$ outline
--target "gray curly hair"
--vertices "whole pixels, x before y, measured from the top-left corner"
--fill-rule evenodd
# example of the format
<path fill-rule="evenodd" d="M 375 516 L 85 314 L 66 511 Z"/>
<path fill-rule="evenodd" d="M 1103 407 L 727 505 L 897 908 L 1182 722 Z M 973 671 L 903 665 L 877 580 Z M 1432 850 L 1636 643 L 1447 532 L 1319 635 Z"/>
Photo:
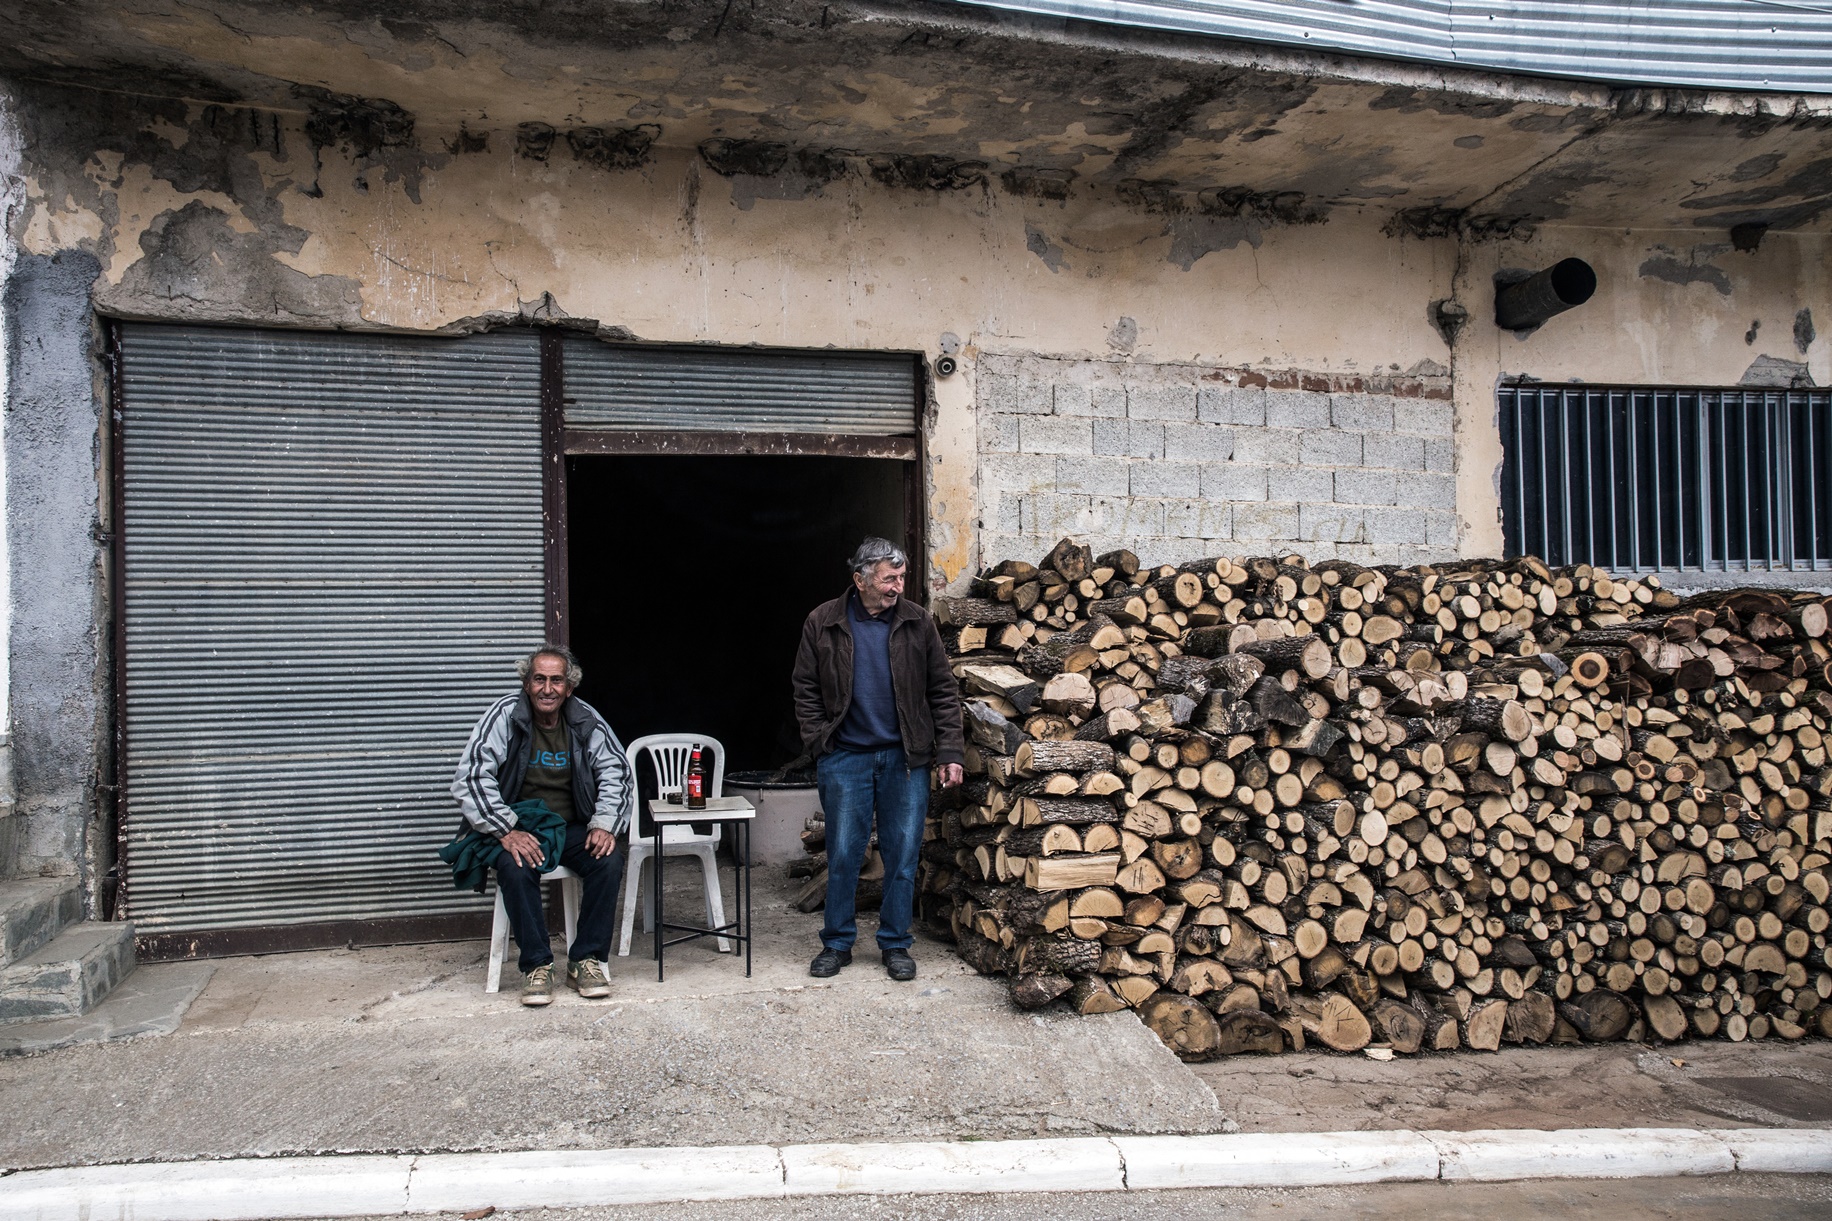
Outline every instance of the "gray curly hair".
<path fill-rule="evenodd" d="M 518 674 L 525 683 L 532 673 L 535 660 L 543 656 L 553 656 L 562 660 L 566 667 L 566 681 L 575 688 L 582 682 L 583 676 L 582 668 L 575 656 L 567 647 L 550 643 L 545 643 L 517 662 L 516 668 Z"/>
<path fill-rule="evenodd" d="M 849 561 L 849 568 L 854 573 L 870 577 L 879 563 L 888 563 L 893 567 L 907 567 L 907 557 L 904 551 L 889 541 L 879 537 L 869 536 L 861 542 Z"/>

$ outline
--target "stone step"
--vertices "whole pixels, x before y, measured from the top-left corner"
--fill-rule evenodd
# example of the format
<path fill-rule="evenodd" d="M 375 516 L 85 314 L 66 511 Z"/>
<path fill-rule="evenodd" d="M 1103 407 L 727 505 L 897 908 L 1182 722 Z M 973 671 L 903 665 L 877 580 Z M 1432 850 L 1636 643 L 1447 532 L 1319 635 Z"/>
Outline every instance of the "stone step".
<path fill-rule="evenodd" d="M 0 970 L 0 1025 L 79 1015 L 88 1011 L 134 969 L 133 925 L 125 923 L 86 922 L 69 927 L 33 953 Z"/>
<path fill-rule="evenodd" d="M 0 969 L 33 953 L 68 927 L 82 920 L 82 904 L 77 878 L 23 878 L 0 881 Z"/>

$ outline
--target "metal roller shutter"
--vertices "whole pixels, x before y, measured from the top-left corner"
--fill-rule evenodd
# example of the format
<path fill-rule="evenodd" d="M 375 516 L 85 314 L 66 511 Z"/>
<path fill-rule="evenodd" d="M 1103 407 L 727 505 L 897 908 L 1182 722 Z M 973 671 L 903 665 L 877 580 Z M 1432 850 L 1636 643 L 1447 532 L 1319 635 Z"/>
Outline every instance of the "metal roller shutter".
<path fill-rule="evenodd" d="M 915 435 L 918 385 L 916 359 L 906 354 L 786 351 L 681 346 L 653 347 L 604 343 L 588 338 L 568 335 L 564 345 L 567 428 L 613 432 L 680 431 L 906 436 Z"/>
<path fill-rule="evenodd" d="M 435 849 L 451 837 L 459 816 L 446 788 L 471 724 L 513 682 L 512 659 L 540 639 L 544 620 L 538 337 L 524 330 L 445 340 L 128 324 L 121 329 L 126 760 L 125 863 L 127 912 L 142 934 L 450 914 L 476 908 L 483 900 L 455 894 Z"/>

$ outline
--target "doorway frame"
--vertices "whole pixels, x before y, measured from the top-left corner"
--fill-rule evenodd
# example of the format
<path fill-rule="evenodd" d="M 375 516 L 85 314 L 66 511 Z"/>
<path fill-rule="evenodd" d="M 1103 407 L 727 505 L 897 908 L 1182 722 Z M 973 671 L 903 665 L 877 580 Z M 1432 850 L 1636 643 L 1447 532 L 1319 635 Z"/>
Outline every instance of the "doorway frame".
<path fill-rule="evenodd" d="M 576 456 L 615 455 L 696 456 L 824 456 L 894 460 L 903 463 L 905 528 L 904 547 L 916 580 L 905 585 L 920 590 L 919 601 L 926 606 L 928 597 L 926 449 L 922 413 L 928 397 L 928 366 L 921 353 L 892 350 L 887 355 L 908 355 L 915 369 L 910 436 L 864 436 L 830 433 L 738 432 L 695 430 L 639 430 L 574 429 L 566 427 L 565 362 L 561 328 L 545 327 L 540 332 L 540 377 L 543 495 L 545 622 L 549 643 L 570 646 L 567 493 L 567 459 Z M 680 351 L 714 350 L 723 345 L 677 344 Z M 823 353 L 816 349 L 781 348 L 776 351 Z"/>

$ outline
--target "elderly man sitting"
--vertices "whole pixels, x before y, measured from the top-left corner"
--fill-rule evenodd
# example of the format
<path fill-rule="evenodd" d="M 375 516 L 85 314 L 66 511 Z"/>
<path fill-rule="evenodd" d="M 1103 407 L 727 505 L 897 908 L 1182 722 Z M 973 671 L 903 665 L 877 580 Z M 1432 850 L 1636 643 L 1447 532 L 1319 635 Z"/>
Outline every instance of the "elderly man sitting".
<path fill-rule="evenodd" d="M 583 997 L 606 997 L 610 992 L 606 969 L 625 857 L 619 842 L 631 822 L 636 786 L 622 746 L 602 716 L 572 694 L 583 674 L 576 660 L 566 648 L 548 644 L 518 663 L 524 687 L 494 703 L 474 727 L 451 788 L 470 827 L 501 845 L 493 857 L 499 888 L 518 945 L 523 1005 L 542 1006 L 552 1002 L 553 961 L 541 895 L 541 872 L 561 864 L 581 878 L 583 893 L 575 940 L 568 950 L 567 983 Z M 557 852 L 544 847 L 537 826 Z"/>

